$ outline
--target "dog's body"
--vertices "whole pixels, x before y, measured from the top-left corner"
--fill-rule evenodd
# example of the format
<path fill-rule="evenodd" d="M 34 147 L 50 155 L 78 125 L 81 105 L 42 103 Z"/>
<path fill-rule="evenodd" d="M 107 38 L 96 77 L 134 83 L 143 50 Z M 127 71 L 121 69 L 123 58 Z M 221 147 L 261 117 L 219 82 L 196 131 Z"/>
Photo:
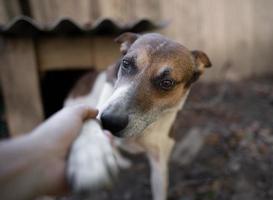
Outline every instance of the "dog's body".
<path fill-rule="evenodd" d="M 68 165 L 68 176 L 73 187 L 77 191 L 86 190 L 99 187 L 114 177 L 120 167 L 128 165 L 117 153 L 112 141 L 120 147 L 132 153 L 145 152 L 150 162 L 151 168 L 151 181 L 154 200 L 166 200 L 168 181 L 168 159 L 175 142 L 169 133 L 178 111 L 182 108 L 189 92 L 191 84 L 202 74 L 205 68 L 211 65 L 209 60 L 205 54 L 199 51 L 190 51 L 181 45 L 158 34 L 146 34 L 141 36 L 131 33 L 125 33 L 116 40 L 121 43 L 121 51 L 123 56 L 117 63 L 98 75 L 94 83 L 94 77 L 88 75 L 78 82 L 65 104 L 67 106 L 78 103 L 86 103 L 100 110 L 98 119 L 101 120 L 103 128 L 111 131 L 111 133 L 119 138 L 105 135 L 97 120 L 91 120 L 85 123 L 81 134 L 72 147 Z"/>

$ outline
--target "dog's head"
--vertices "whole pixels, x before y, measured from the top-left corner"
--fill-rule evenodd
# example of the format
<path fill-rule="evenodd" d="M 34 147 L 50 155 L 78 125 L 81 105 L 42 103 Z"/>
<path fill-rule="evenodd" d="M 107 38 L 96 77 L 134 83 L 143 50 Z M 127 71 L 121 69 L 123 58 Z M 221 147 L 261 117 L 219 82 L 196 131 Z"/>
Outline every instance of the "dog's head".
<path fill-rule="evenodd" d="M 118 65 L 117 79 L 115 83 L 115 90 L 103 110 L 101 116 L 101 120 L 104 128 L 108 129 L 116 136 L 122 137 L 135 136 L 141 134 L 144 129 L 165 113 L 179 110 L 181 103 L 186 97 L 192 83 L 196 81 L 206 68 L 212 66 L 206 54 L 200 51 L 190 51 L 182 45 L 167 38 L 159 34 L 148 34 L 140 35 L 132 33 L 124 33 L 115 40 L 121 44 L 121 51 L 123 55 Z"/>

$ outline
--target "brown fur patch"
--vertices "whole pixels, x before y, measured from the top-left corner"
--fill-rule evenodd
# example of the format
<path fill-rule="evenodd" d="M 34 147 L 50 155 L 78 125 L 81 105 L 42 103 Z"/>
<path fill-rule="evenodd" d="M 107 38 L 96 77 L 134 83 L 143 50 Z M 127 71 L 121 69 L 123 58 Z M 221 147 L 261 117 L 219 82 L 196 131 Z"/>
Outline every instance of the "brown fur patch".
<path fill-rule="evenodd" d="M 95 70 L 91 70 L 91 71 L 81 77 L 76 83 L 72 89 L 69 95 L 69 97 L 74 98 L 87 95 L 91 91 L 99 73 L 99 72 Z M 117 64 L 111 65 L 107 68 L 106 73 L 107 78 L 107 82 L 114 84 L 115 80 L 116 81 L 119 65 L 120 62 L 117 62 Z"/>
<path fill-rule="evenodd" d="M 95 70 L 92 70 L 86 74 L 79 79 L 74 86 L 71 91 L 69 95 L 70 98 L 74 98 L 87 95 L 92 89 L 98 74 L 99 73 Z"/>

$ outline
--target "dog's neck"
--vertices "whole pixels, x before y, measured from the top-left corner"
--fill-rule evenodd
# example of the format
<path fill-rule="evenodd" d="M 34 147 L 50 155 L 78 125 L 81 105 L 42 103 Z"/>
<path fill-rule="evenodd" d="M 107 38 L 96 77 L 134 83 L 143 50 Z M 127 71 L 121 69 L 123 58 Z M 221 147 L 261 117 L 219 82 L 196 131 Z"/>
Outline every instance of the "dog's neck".
<path fill-rule="evenodd" d="M 187 98 L 189 91 L 187 91 L 187 92 L 181 100 L 179 104 L 175 107 L 165 112 L 154 122 L 145 129 L 141 135 L 141 136 L 136 139 L 137 143 L 146 149 L 146 148 L 155 147 L 159 144 L 163 144 L 167 141 L 170 141 L 175 142 L 170 138 L 169 133 L 171 128 L 176 118 L 177 113 L 182 109 Z"/>

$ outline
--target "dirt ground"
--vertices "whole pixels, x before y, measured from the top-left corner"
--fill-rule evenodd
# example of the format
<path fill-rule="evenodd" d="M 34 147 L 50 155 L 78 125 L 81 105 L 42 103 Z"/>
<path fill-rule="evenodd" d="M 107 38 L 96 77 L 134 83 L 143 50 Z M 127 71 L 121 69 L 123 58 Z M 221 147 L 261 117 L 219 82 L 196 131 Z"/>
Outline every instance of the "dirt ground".
<path fill-rule="evenodd" d="M 183 110 L 179 115 L 175 127 L 175 131 L 179 141 L 174 151 L 178 150 L 180 145 L 184 145 L 183 140 L 194 131 L 195 137 L 188 140 L 193 147 L 195 142 L 199 144 L 196 152 L 185 161 L 182 156 L 187 156 L 187 153 L 183 152 L 172 157 L 170 164 L 170 182 L 168 200 L 266 200 L 273 199 L 273 76 L 264 77 L 253 78 L 234 83 L 229 82 L 215 83 L 199 83 L 194 86 L 187 102 Z M 151 195 L 149 177 L 149 170 L 148 163 L 144 156 L 132 156 L 134 162 L 132 168 L 121 172 L 119 181 L 111 191 L 100 191 L 91 199 L 95 200 L 151 200 Z"/>
<path fill-rule="evenodd" d="M 192 89 L 191 93 L 183 110 L 178 116 L 175 126 L 175 131 L 178 142 L 174 151 L 174 155 L 170 162 L 170 183 L 168 197 L 169 200 L 262 200 L 273 199 L 273 75 L 243 80 L 238 82 L 232 82 L 224 81 L 220 83 L 197 83 Z M 142 154 L 137 156 L 130 156 L 133 161 L 133 167 L 128 170 L 123 170 L 120 174 L 120 178 L 118 182 L 114 184 L 113 189 L 108 191 L 104 190 L 96 193 L 91 200 L 146 200 L 151 199 L 148 162 Z M 5 118 L 1 117 L 2 123 Z M 191 149 L 186 148 L 191 145 Z"/>

